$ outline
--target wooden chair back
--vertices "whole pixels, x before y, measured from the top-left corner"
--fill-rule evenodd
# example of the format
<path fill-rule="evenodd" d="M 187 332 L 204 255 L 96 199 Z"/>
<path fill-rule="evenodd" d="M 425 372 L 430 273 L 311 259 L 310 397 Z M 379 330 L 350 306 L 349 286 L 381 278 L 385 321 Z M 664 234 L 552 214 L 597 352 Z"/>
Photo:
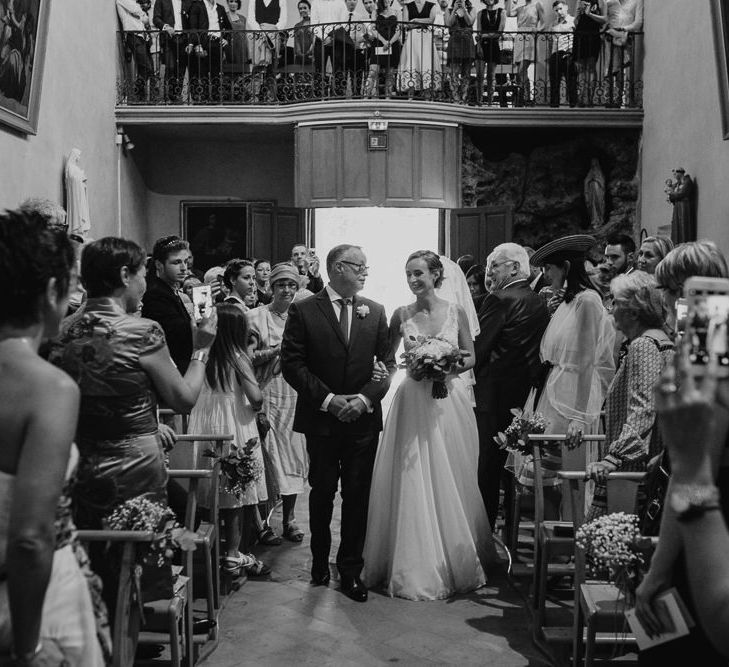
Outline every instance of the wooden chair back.
<path fill-rule="evenodd" d="M 113 652 L 112 667 L 133 667 L 141 621 L 140 607 L 142 602 L 137 599 L 137 587 L 135 583 L 136 549 L 139 544 L 152 542 L 155 537 L 154 532 L 138 531 L 94 530 L 78 530 L 77 535 L 81 542 L 102 542 L 122 544 L 122 553 L 112 631 Z"/>

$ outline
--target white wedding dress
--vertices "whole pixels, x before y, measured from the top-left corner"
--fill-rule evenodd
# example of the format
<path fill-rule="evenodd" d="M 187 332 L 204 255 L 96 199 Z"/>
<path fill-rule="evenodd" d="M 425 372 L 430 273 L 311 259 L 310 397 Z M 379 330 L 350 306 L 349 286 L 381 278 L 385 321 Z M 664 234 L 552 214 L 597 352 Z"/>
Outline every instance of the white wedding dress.
<path fill-rule="evenodd" d="M 432 381 L 416 381 L 408 376 L 398 388 L 387 418 L 376 458 L 371 488 L 365 548 L 363 580 L 370 587 L 384 586 L 389 595 L 416 600 L 440 599 L 479 588 L 486 583 L 486 566 L 497 558 L 477 479 L 478 439 L 476 423 L 465 382 L 459 377 L 448 381 L 448 396 L 443 399 L 432 399 Z M 457 307 L 452 303 L 439 336 L 458 346 Z M 405 319 L 400 327 L 406 349 L 413 344 L 409 336 L 422 335 L 412 321 Z"/>

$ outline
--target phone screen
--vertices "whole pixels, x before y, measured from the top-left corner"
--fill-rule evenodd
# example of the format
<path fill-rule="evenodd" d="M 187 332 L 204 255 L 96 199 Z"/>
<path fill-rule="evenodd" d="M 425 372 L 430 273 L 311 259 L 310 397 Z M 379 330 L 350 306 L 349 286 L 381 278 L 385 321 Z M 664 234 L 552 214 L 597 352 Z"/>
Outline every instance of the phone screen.
<path fill-rule="evenodd" d="M 682 297 L 676 301 L 676 309 L 675 330 L 678 335 L 683 336 L 686 330 L 686 323 L 688 311 L 688 303 L 686 298 Z"/>
<path fill-rule="evenodd" d="M 212 290 L 210 285 L 204 285 L 200 286 L 196 286 L 192 288 L 193 315 L 194 315 L 195 321 L 199 321 L 203 318 L 211 315 L 213 307 Z"/>
<path fill-rule="evenodd" d="M 712 355 L 716 355 L 719 366 L 719 376 L 726 377 L 729 373 L 729 293 L 688 287 L 687 291 L 688 303 L 687 308 L 685 342 L 688 349 L 690 364 L 698 369 L 707 365 Z"/>

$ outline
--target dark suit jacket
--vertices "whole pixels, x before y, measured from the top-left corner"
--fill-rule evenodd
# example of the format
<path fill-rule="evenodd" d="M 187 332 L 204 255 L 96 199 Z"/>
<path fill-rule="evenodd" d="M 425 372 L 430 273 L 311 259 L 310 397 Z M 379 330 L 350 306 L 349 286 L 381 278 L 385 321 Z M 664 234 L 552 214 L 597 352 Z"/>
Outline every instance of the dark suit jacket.
<path fill-rule="evenodd" d="M 207 50 L 211 41 L 211 37 L 207 32 L 209 29 L 209 23 L 207 11 L 203 0 L 193 0 L 189 12 L 189 26 L 190 30 L 201 31 L 197 34 L 191 35 L 191 43 L 200 45 Z M 216 5 L 219 23 L 221 31 L 232 31 L 232 26 L 225 10 L 222 6 Z M 216 33 L 212 36 L 214 42 L 219 36 L 230 41 L 230 35 Z"/>
<path fill-rule="evenodd" d="M 343 434 L 376 433 L 382 428 L 381 400 L 389 388 L 389 378 L 379 383 L 371 382 L 374 358 L 385 362 L 392 375 L 396 365 L 390 351 L 387 322 L 383 306 L 363 297 L 354 297 L 349 346 L 346 344 L 327 291 L 323 290 L 313 296 L 291 304 L 281 347 L 282 372 L 285 379 L 298 393 L 294 424 L 294 431 L 317 436 L 329 436 Z M 321 411 L 321 405 L 329 393 L 338 394 L 362 394 L 372 402 L 373 412 L 364 414 L 354 422 L 347 424 L 340 422 L 330 413 Z M 359 305 L 366 305 L 370 309 L 366 317 L 360 319 L 355 312 Z"/>
<path fill-rule="evenodd" d="M 476 410 L 487 410 L 492 408 L 492 397 L 497 393 L 506 394 L 515 390 L 522 391 L 538 378 L 541 365 L 539 353 L 541 340 L 550 318 L 544 300 L 531 290 L 528 281 L 523 280 L 489 294 L 482 303 L 478 315 L 481 332 L 475 342 Z"/>
<path fill-rule="evenodd" d="M 153 13 L 153 24 L 158 30 L 162 30 L 164 25 L 169 25 L 174 27 L 175 23 L 174 9 L 171 0 L 156 0 Z M 189 30 L 189 12 L 191 4 L 195 0 L 182 0 L 181 5 L 182 30 Z M 161 36 L 162 44 L 166 43 L 167 33 L 162 32 Z"/>
<path fill-rule="evenodd" d="M 189 365 L 193 347 L 192 321 L 190 315 L 179 297 L 168 285 L 158 278 L 152 278 L 142 300 L 142 316 L 157 321 L 164 331 L 171 357 L 181 374 L 185 373 Z"/>

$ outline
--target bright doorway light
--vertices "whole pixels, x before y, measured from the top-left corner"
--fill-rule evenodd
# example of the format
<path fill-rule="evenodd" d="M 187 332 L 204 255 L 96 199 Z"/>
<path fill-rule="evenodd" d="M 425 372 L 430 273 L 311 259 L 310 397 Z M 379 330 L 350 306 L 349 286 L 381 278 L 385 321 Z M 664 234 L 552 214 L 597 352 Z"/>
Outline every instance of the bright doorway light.
<path fill-rule="evenodd" d="M 417 250 L 428 249 L 438 253 L 438 209 L 365 207 L 361 208 L 329 208 L 316 210 L 315 222 L 316 251 L 323 265 L 330 249 L 338 244 L 347 243 L 362 246 L 370 271 L 362 294 L 384 305 L 389 318 L 398 306 L 412 302 L 413 298 L 405 279 L 405 262 L 409 254 Z"/>

